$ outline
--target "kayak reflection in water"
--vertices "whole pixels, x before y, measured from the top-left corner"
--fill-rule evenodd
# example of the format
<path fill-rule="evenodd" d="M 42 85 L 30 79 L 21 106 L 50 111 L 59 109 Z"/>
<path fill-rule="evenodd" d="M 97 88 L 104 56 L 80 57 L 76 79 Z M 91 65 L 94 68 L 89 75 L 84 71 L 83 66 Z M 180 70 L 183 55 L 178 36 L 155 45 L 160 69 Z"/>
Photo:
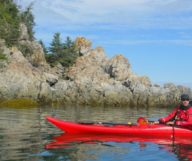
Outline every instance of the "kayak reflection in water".
<path fill-rule="evenodd" d="M 192 161 L 192 141 L 187 138 L 178 138 L 176 144 L 172 144 L 172 140 L 168 139 L 149 138 L 135 137 L 128 137 L 125 135 L 108 135 L 78 134 L 72 134 L 64 133 L 60 135 L 52 137 L 53 141 L 45 145 L 45 149 L 51 150 L 52 149 L 77 149 L 82 147 L 79 145 L 94 145 L 93 147 L 98 146 L 96 145 L 106 146 L 112 148 L 113 148 L 115 144 L 111 144 L 112 142 L 119 143 L 125 143 L 129 144 L 134 142 L 139 143 L 138 145 L 140 150 L 144 150 L 149 144 L 147 143 L 153 143 L 159 145 L 159 150 L 163 150 L 168 152 L 172 154 L 175 154 L 178 159 L 184 161 L 184 160 L 188 161 Z M 86 153 L 85 149 L 83 152 Z"/>
<path fill-rule="evenodd" d="M 167 116 L 159 119 L 158 123 L 161 123 L 171 125 L 177 125 L 186 127 L 192 129 L 192 106 L 189 102 L 189 95 L 187 94 L 182 94 L 180 98 L 181 100 L 179 104 L 174 110 L 173 112 L 172 112 Z"/>

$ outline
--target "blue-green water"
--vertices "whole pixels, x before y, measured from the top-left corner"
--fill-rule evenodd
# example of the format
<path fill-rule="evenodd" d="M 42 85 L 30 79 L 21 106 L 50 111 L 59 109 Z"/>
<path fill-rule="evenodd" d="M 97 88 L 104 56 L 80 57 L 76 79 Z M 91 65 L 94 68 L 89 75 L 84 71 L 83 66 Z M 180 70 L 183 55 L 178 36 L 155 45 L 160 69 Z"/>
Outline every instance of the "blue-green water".
<path fill-rule="evenodd" d="M 55 142 L 54 137 L 62 134 L 63 133 L 45 120 L 45 116 L 50 115 L 54 115 L 62 119 L 73 121 L 103 121 L 107 122 L 111 121 L 116 122 L 127 122 L 129 121 L 134 122 L 140 115 L 152 119 L 156 119 L 167 114 L 172 109 L 154 108 L 144 108 L 112 107 L 82 107 L 68 106 L 66 107 L 47 107 L 25 108 L 16 108 L 0 107 L 0 161 L 10 161 L 14 160 L 21 161 L 115 161 L 119 160 L 126 161 L 128 160 L 133 161 L 152 161 L 156 160 L 161 161 L 186 161 L 192 159 L 192 145 L 188 144 L 168 144 L 143 141 L 131 140 L 123 142 L 110 141 L 80 142 L 74 142 L 69 145 L 65 145 L 54 148 L 47 148 L 48 144 Z"/>

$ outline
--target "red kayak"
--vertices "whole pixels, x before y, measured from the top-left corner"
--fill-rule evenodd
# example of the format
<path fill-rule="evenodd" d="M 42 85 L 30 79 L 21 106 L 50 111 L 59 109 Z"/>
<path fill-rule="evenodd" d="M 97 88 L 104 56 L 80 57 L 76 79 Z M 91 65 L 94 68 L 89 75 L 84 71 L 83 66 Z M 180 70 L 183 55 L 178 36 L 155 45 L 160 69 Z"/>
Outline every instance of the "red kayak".
<path fill-rule="evenodd" d="M 108 126 L 101 124 L 84 124 L 71 122 L 62 120 L 55 118 L 49 117 L 49 116 L 45 118 L 57 127 L 65 132 L 65 133 L 70 134 L 79 134 L 108 135 L 123 135 L 127 136 L 134 137 L 151 138 L 149 137 L 158 138 L 175 138 L 179 137 L 179 138 L 183 137 L 187 138 L 192 139 L 192 130 L 186 128 L 169 126 L 161 124 L 151 124 L 131 125 L 125 125 L 117 124 L 112 126 Z"/>

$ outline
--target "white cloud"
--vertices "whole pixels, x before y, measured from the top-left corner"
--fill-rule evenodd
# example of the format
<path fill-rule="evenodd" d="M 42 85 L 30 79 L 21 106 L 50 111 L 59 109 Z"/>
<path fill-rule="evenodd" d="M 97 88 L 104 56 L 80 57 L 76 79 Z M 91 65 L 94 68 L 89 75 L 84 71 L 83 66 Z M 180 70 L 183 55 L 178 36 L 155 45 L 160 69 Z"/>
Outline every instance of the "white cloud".
<path fill-rule="evenodd" d="M 47 40 L 52 38 L 53 33 L 60 32 L 64 35 L 69 35 L 73 37 L 80 34 L 101 43 L 102 39 L 102 43 L 115 44 L 127 44 L 131 45 L 135 44 L 169 44 L 192 45 L 191 37 L 184 37 L 184 34 L 180 34 L 180 37 L 168 37 L 170 38 L 157 37 L 158 33 L 148 33 L 152 35 L 143 38 L 139 37 L 133 40 L 125 40 L 125 38 L 120 38 L 122 33 L 123 37 L 126 34 L 132 34 L 131 31 L 138 36 L 137 31 L 132 31 L 136 29 L 150 30 L 178 30 L 182 33 L 188 33 L 184 31 L 192 28 L 192 0 L 118 0 L 42 0 L 14 0 L 21 5 L 25 7 L 34 1 L 33 11 L 35 16 L 37 36 L 47 41 Z M 118 39 L 111 38 L 113 34 L 120 35 Z M 156 41 L 152 38 L 149 37 L 156 37 Z"/>
<path fill-rule="evenodd" d="M 47 0 L 39 1 L 41 0 L 35 0 L 34 3 L 35 4 L 34 11 L 38 23 L 44 22 L 48 23 L 57 23 L 68 24 L 77 24 L 81 25 L 90 24 L 106 24 L 106 23 L 111 25 L 116 24 L 128 25 L 144 27 L 149 24 L 147 27 L 157 27 L 159 21 L 162 27 L 164 24 L 166 28 L 168 22 L 168 24 L 173 27 L 176 25 L 179 26 L 183 26 L 183 23 L 175 23 L 177 18 L 180 20 L 184 19 L 186 26 L 188 21 L 187 20 L 191 17 L 186 17 L 187 12 L 192 12 L 192 0 L 186 0 L 183 1 L 179 0 L 117 0 L 80 0 L 53 0 L 55 1 Z M 34 0 L 17 0 L 23 5 L 28 4 Z"/>

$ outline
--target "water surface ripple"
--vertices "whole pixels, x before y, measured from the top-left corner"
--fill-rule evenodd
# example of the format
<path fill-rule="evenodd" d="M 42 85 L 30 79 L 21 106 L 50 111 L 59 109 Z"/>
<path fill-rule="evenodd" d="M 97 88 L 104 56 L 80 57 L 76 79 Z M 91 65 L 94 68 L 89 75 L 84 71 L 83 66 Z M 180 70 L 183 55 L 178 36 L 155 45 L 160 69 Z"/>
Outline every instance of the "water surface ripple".
<path fill-rule="evenodd" d="M 177 161 L 192 160 L 192 145 L 180 144 L 173 145 L 171 144 L 159 144 L 151 142 L 132 141 L 118 142 L 104 142 L 100 141 L 84 142 L 74 142 L 69 145 L 63 145 L 63 146 L 51 149 L 46 148 L 46 146 L 54 141 L 53 137 L 62 135 L 61 131 L 53 126 L 45 120 L 45 116 L 50 115 L 58 117 L 62 119 L 73 121 L 101 121 L 110 122 L 108 121 L 125 123 L 129 121 L 134 122 L 139 116 L 143 116 L 153 120 L 157 119 L 169 113 L 172 109 L 158 108 L 148 108 L 110 107 L 86 107 L 69 106 L 65 107 L 47 107 L 23 108 L 25 107 L 18 108 L 0 107 L 0 161 L 56 161 L 96 161 L 115 161 L 120 160 L 125 161 L 129 160 L 136 161 L 152 161 L 156 160 L 161 161 Z"/>

